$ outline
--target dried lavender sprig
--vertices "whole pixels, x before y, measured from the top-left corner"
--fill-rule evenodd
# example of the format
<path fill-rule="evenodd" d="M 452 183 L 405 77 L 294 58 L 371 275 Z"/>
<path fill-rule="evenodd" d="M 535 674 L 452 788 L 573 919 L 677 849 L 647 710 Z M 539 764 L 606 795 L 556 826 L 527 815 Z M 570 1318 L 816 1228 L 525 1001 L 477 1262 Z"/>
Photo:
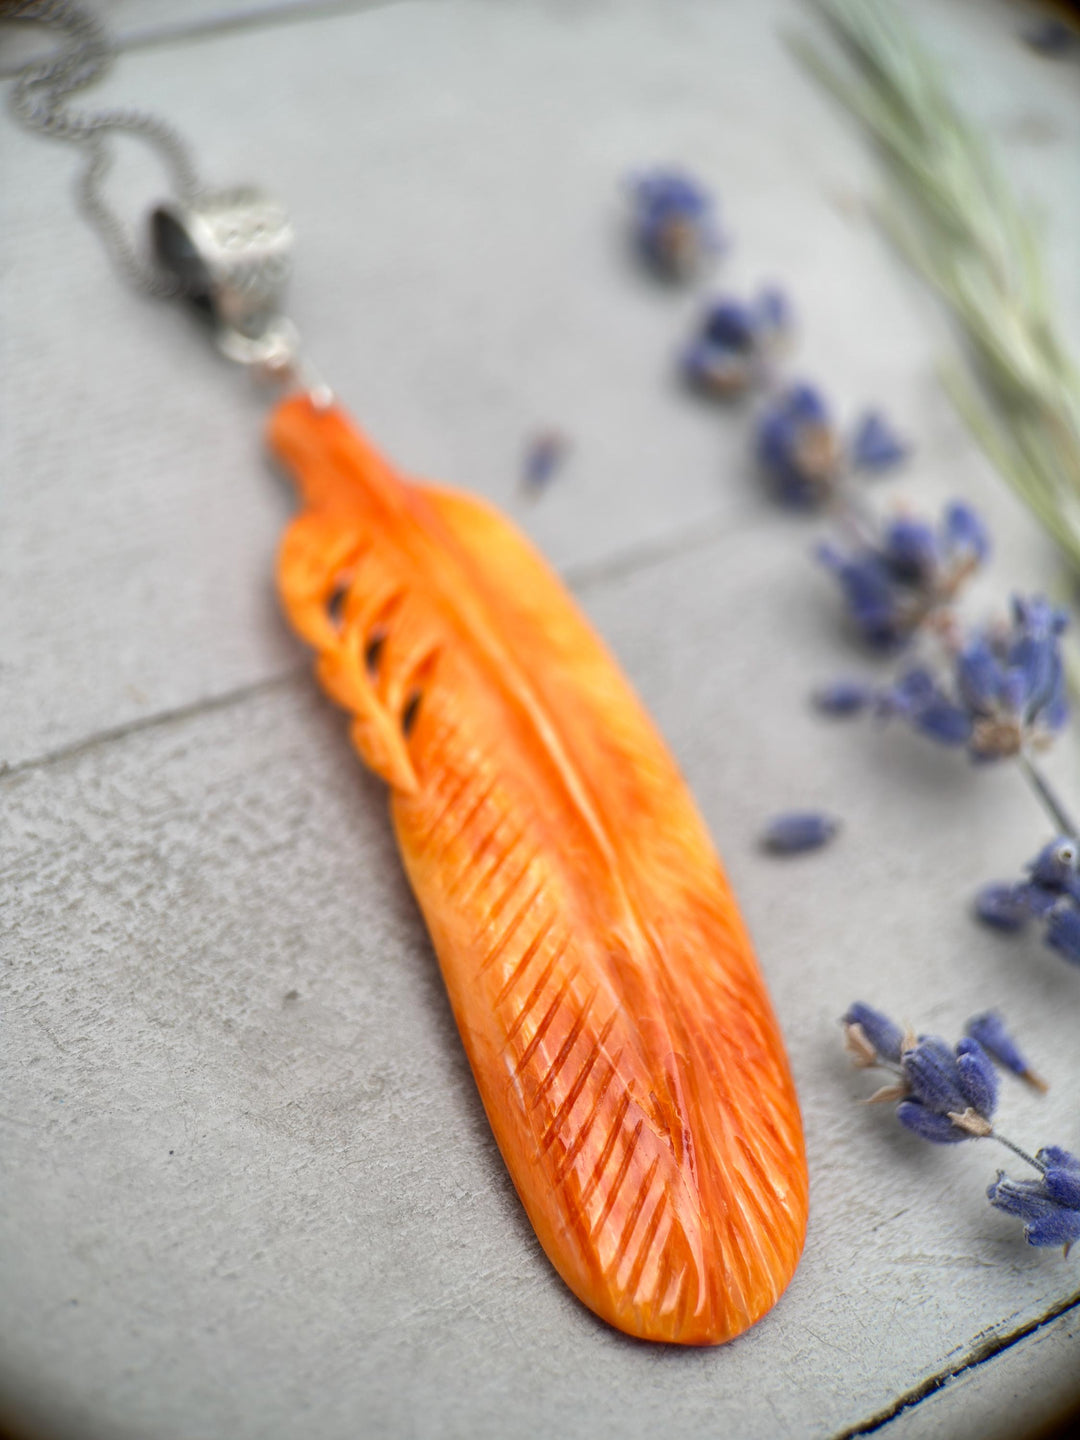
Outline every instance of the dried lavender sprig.
<path fill-rule="evenodd" d="M 986 1192 L 991 1205 L 1022 1220 L 1026 1240 L 1034 1246 L 1062 1245 L 1066 1257 L 1072 1244 L 1080 1239 L 1080 1159 L 1059 1147 L 1043 1147 L 1034 1156 L 998 1131 L 992 1122 L 997 1103 L 997 1078 L 988 1052 L 970 1035 L 952 1048 L 936 1037 L 904 1032 L 887 1016 L 862 1002 L 855 1002 L 844 1015 L 845 1044 L 859 1068 L 883 1068 L 897 1077 L 897 1082 L 882 1088 L 867 1103 L 897 1102 L 896 1118 L 921 1138 L 934 1143 L 959 1143 L 972 1138 L 993 1138 L 1037 1172 L 1039 1179 L 1013 1182 L 1001 1170 Z M 969 1023 L 969 1028 L 989 1018 L 981 1015 Z"/>
<path fill-rule="evenodd" d="M 992 1061 L 977 1040 L 965 1036 L 953 1050 L 940 1038 L 903 1032 L 884 1015 L 859 1001 L 843 1017 L 849 1049 L 863 1056 L 856 1063 L 888 1069 L 900 1082 L 870 1098 L 872 1102 L 897 1100 L 897 1119 L 919 1136 L 934 1143 L 958 1143 L 969 1138 L 985 1137 L 993 1133 L 992 1121 L 998 1099 L 998 1080 Z M 866 1053 L 867 1044 L 874 1053 L 871 1059 Z"/>
<path fill-rule="evenodd" d="M 1060 834 L 1074 837 L 1080 834 L 1066 806 L 1035 761 L 1032 751 L 1046 748 L 1066 724 L 1069 715 L 1061 640 L 1068 618 L 1042 597 L 1013 597 L 1011 621 L 963 634 L 948 610 L 935 612 L 933 601 L 953 563 L 930 527 L 919 524 L 913 539 L 887 540 L 881 548 L 831 560 L 834 569 L 839 565 L 854 623 L 880 648 L 903 643 L 906 619 L 913 613 L 939 616 L 936 632 L 944 645 L 947 673 L 916 663 L 883 689 L 845 678 L 819 689 L 814 698 L 818 709 L 836 718 L 872 711 L 882 718 L 902 718 L 918 732 L 942 745 L 966 748 L 972 760 L 982 763 L 1015 759 L 1026 782 Z M 987 893 L 981 918 L 1002 928 L 1015 928 L 1004 892 Z M 903 586 L 889 568 L 896 567 L 909 544 L 914 554 L 928 557 L 909 565 L 913 579 Z"/>

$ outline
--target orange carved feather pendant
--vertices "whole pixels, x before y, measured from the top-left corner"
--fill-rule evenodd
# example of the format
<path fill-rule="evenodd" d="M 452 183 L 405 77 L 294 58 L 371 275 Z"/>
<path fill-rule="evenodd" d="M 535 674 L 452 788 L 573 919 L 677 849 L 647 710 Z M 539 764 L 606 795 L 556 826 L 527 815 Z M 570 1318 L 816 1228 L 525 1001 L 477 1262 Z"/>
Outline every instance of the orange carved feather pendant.
<path fill-rule="evenodd" d="M 327 692 L 353 715 L 353 740 L 364 761 L 390 785 L 392 817 L 405 867 L 432 936 L 455 1015 L 496 1140 L 544 1250 L 577 1297 L 612 1325 L 641 1338 L 691 1344 L 720 1344 L 748 1328 L 774 1304 L 795 1270 L 806 1229 L 807 1181 L 799 1110 L 778 1027 L 735 903 L 701 819 L 672 759 L 622 674 L 555 575 L 504 518 L 472 497 L 405 480 L 380 458 L 340 412 L 295 395 L 277 407 L 270 442 L 295 475 L 306 506 L 285 535 L 278 568 L 281 593 L 292 624 L 318 651 L 318 675 Z"/>

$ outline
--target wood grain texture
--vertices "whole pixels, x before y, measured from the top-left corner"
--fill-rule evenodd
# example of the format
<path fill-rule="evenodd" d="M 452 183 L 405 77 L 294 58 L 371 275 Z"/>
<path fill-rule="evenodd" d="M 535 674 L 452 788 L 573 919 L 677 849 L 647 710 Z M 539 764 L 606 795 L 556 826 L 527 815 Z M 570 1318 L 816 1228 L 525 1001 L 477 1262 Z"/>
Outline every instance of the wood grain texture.
<path fill-rule="evenodd" d="M 835 1024 L 854 991 L 943 1034 L 958 1034 L 973 1002 L 999 1004 L 1044 1064 L 1053 1087 L 1045 1098 L 1005 1085 L 1011 1134 L 1077 1144 L 1076 975 L 1036 943 L 1004 940 L 972 927 L 963 898 L 1040 843 L 1040 817 L 1008 772 L 978 773 L 902 736 L 827 727 L 791 697 L 804 695 L 837 658 L 827 601 L 810 606 L 787 528 L 769 522 L 753 532 L 591 585 L 580 597 L 663 728 L 729 864 L 777 1004 L 802 1100 L 814 1197 L 806 1251 L 782 1304 L 733 1344 L 710 1350 L 640 1345 L 603 1324 L 575 1301 L 536 1243 L 487 1124 L 439 974 L 396 854 L 382 785 L 354 759 L 341 718 L 306 674 L 235 703 L 164 723 L 0 781 L 1 1194 L 0 1395 L 34 1409 L 40 1430 L 85 1440 L 186 1440 L 193 1434 L 350 1440 L 362 1414 L 371 1434 L 534 1440 L 538 1431 L 574 1438 L 715 1440 L 720 1422 L 748 1440 L 833 1436 L 968 1354 L 983 1332 L 1029 1322 L 1076 1289 L 1076 1265 L 1024 1246 L 982 1195 L 999 1159 L 979 1146 L 933 1151 L 860 1102 L 867 1078 L 849 1069 Z M 787 867 L 754 852 L 760 818 L 793 799 L 840 812 L 846 825 L 837 846 Z M 738 596 L 744 613 L 736 637 L 719 645 L 715 617 Z M 986 1406 L 1011 1405 L 986 1368 Z"/>
<path fill-rule="evenodd" d="M 866 1087 L 837 1051 L 835 1021 L 856 992 L 940 1033 L 957 1034 L 974 1005 L 999 1004 L 1046 1066 L 1053 1088 L 1043 1101 L 1005 1084 L 1010 1133 L 1077 1146 L 1076 976 L 1034 941 L 1011 943 L 971 927 L 966 900 L 986 878 L 1009 875 L 1045 838 L 1038 814 L 1009 772 L 978 773 L 902 735 L 822 726 L 803 703 L 813 686 L 848 665 L 830 593 L 805 556 L 811 533 L 761 503 L 747 460 L 746 418 L 696 406 L 666 380 L 701 297 L 650 292 L 622 254 L 619 177 L 638 164 L 677 159 L 714 181 L 736 242 L 715 282 L 740 296 L 767 278 L 784 283 L 800 311 L 798 373 L 823 382 L 843 419 L 880 402 L 918 447 L 911 470 L 874 493 L 885 509 L 902 493 L 923 511 L 961 495 L 992 520 L 998 556 L 971 602 L 974 616 L 1051 574 L 1052 556 L 950 414 L 933 377 L 941 342 L 898 263 L 860 215 L 873 164 L 785 52 L 782 32 L 808 20 L 789 0 L 486 4 L 412 4 L 126 53 L 101 98 L 160 109 L 190 137 L 212 181 L 263 180 L 287 199 L 301 228 L 293 312 L 321 367 L 390 454 L 498 500 L 555 560 L 659 721 L 725 857 L 768 975 L 802 1098 L 814 1195 L 807 1250 L 783 1303 L 736 1343 L 710 1352 L 641 1346 L 593 1319 L 560 1282 L 533 1238 L 490 1134 L 390 833 L 380 784 L 359 766 L 277 613 L 270 566 L 292 496 L 267 482 L 256 437 L 265 401 L 212 359 L 185 317 L 124 291 L 71 204 L 72 155 L 3 123 L 0 505 L 2 756 L 18 763 L 65 746 L 87 747 L 0 780 L 0 1397 L 46 1433 L 87 1439 L 353 1440 L 357 1433 L 455 1440 L 835 1437 L 1075 1291 L 1076 1262 L 1026 1248 L 982 1197 L 997 1161 L 976 1145 L 937 1153 L 857 1104 Z M 1076 67 L 1042 60 L 1016 41 L 1016 9 L 987 0 L 910 0 L 910 7 L 1026 195 L 1045 213 L 1058 302 L 1077 327 Z M 959 1411 L 977 1434 L 1042 1422 L 1079 1384 L 1067 1336 L 1046 1369 L 1007 1352 L 935 1397 L 883 1430 L 950 1436 Z M 762 817 L 794 803 L 826 807 L 845 821 L 836 847 L 782 868 L 753 851 Z M 515 491 L 523 435 L 548 420 L 574 439 L 572 463 L 539 504 Z M 161 187 L 126 153 L 109 186 L 132 219 Z M 181 0 L 123 0 L 138 27 L 189 15 Z M 1051 757 L 1060 785 L 1075 794 L 1074 746 Z M 103 743 L 102 729 L 145 724 Z"/>
<path fill-rule="evenodd" d="M 692 400 L 673 381 L 673 355 L 693 327 L 702 296 L 650 288 L 625 254 L 623 176 L 640 165 L 669 159 L 690 166 L 714 187 L 737 241 L 712 283 L 741 296 L 768 278 L 786 286 L 799 314 L 798 374 L 821 381 L 843 420 L 876 403 L 917 443 L 924 503 L 936 505 L 980 482 L 984 468 L 935 393 L 932 368 L 939 346 L 897 260 L 858 217 L 857 196 L 871 193 L 873 161 L 784 49 L 783 31 L 808 23 L 799 0 L 643 0 L 629 6 L 602 0 L 571 19 L 556 2 L 417 1 L 126 52 L 89 101 L 151 107 L 187 136 L 210 184 L 257 181 L 281 196 L 296 220 L 299 247 L 288 307 L 320 368 L 383 449 L 406 468 L 480 493 L 515 518 L 562 574 L 602 565 L 651 547 L 673 547 L 772 515 L 747 459 L 745 423 Z M 7 277 L 1 302 L 0 566 L 9 599 L 0 638 L 0 759 L 19 764 L 105 731 L 280 677 L 297 661 L 267 578 L 291 497 L 269 484 L 256 441 L 266 397 L 207 352 L 206 335 L 179 309 L 150 303 L 117 282 L 96 235 L 79 220 L 71 189 L 77 156 L 0 122 L 0 273 Z M 1049 65 L 1016 43 L 1008 11 L 958 0 L 919 0 L 916 13 L 973 110 L 1004 145 L 1006 162 L 1047 216 L 1057 299 L 1076 328 L 1080 307 L 1073 237 L 1080 232 L 1080 195 L 1070 162 L 1080 143 L 1072 67 Z M 519 485 L 526 436 L 548 423 L 574 441 L 565 472 L 537 504 Z M 161 193 L 163 174 L 133 146 L 120 146 L 109 199 L 133 225 Z M 1004 497 L 987 485 L 982 498 L 1015 584 L 1034 568 Z M 182 10 L 216 11 L 210 0 L 127 0 L 110 11 L 127 27 L 172 23 Z"/>
<path fill-rule="evenodd" d="M 353 740 L 365 762 L 389 783 L 395 829 L 409 878 L 426 918 L 489 1120 L 529 1217 L 550 1259 L 576 1294 L 613 1325 L 639 1337 L 690 1344 L 721 1343 L 744 1331 L 773 1305 L 793 1274 L 806 1232 L 807 1182 L 798 1107 L 779 1032 L 744 927 L 702 822 L 672 759 L 617 667 L 552 572 L 502 517 L 473 499 L 399 477 L 336 409 L 321 410 L 299 395 L 279 405 L 271 424 L 271 446 L 295 474 L 305 507 L 282 542 L 278 579 L 289 619 L 317 650 L 319 680 L 353 716 Z"/>

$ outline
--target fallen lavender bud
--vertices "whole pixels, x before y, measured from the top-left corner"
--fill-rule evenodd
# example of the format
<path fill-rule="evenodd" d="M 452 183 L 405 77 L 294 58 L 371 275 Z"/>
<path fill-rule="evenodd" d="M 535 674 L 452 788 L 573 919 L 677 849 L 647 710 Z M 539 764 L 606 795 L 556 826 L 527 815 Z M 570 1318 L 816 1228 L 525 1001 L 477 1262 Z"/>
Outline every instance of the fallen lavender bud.
<path fill-rule="evenodd" d="M 875 697 L 875 688 L 864 682 L 845 679 L 839 679 L 818 688 L 813 695 L 813 703 L 818 710 L 827 715 L 838 717 L 851 716 L 862 712 L 869 708 Z"/>
<path fill-rule="evenodd" d="M 820 848 L 829 842 L 838 832 L 839 822 L 823 812 L 785 812 L 772 819 L 765 828 L 762 840 L 764 848 L 774 854 L 792 855 Z"/>
<path fill-rule="evenodd" d="M 991 1009 L 971 1017 L 965 1027 L 968 1035 L 975 1039 L 995 1062 L 1024 1080 L 1041 1093 L 1045 1093 L 1048 1087 L 1046 1082 L 1036 1073 L 1011 1036 L 1000 1013 Z"/>
<path fill-rule="evenodd" d="M 548 429 L 537 433 L 527 441 L 522 468 L 522 478 L 529 489 L 538 490 L 544 487 L 552 478 L 565 459 L 570 447 L 567 438 L 556 430 Z"/>

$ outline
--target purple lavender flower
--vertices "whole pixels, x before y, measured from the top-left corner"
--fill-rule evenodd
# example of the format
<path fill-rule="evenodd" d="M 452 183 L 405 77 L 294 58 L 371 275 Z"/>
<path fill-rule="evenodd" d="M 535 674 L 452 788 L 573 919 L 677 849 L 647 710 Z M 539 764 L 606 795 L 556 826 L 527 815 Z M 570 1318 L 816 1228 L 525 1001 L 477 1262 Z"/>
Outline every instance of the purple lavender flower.
<path fill-rule="evenodd" d="M 977 893 L 974 904 L 974 910 L 977 918 L 990 927 L 1006 932 L 1016 932 L 1023 928 L 1031 918 L 1031 912 L 1022 893 L 1025 887 L 1001 882 L 994 882 L 982 887 Z"/>
<path fill-rule="evenodd" d="M 1010 1034 L 1000 1013 L 991 1009 L 971 1017 L 965 1027 L 968 1035 L 975 1039 L 995 1062 L 1026 1081 L 1044 1094 L 1048 1087 L 1046 1083 L 1033 1069 Z"/>
<path fill-rule="evenodd" d="M 778 499 L 792 508 L 813 509 L 820 505 L 834 490 L 841 472 L 842 450 L 826 404 L 820 393 L 810 385 L 799 383 L 787 388 L 768 406 L 758 422 L 757 443 L 759 462 Z"/>
<path fill-rule="evenodd" d="M 1080 847 L 1071 836 L 1059 836 L 1045 845 L 1027 866 L 1031 884 L 1056 895 L 1067 894 L 1080 898 Z"/>
<path fill-rule="evenodd" d="M 893 685 L 880 692 L 877 701 L 877 712 L 885 718 L 899 717 L 907 720 L 916 730 L 941 744 L 956 746 L 967 745 L 971 736 L 971 718 L 963 706 L 955 702 L 926 667 L 920 666 L 904 672 Z"/>
<path fill-rule="evenodd" d="M 901 1067 L 912 1097 L 900 1102 L 896 1118 L 920 1137 L 936 1143 L 952 1143 L 991 1133 L 991 1121 L 997 1103 L 998 1079 L 992 1063 L 977 1041 L 969 1037 L 961 1040 L 953 1051 L 938 1037 L 920 1036 L 914 1046 L 902 1050 Z"/>
<path fill-rule="evenodd" d="M 938 679 L 923 667 L 916 667 L 878 697 L 879 713 L 904 717 L 918 730 L 945 745 L 966 746 L 973 760 L 985 762 L 1023 755 L 1026 750 L 1046 748 L 1069 716 L 1059 638 L 1066 624 L 1065 616 L 1039 597 L 1026 599 L 1015 597 L 1010 624 L 980 633 L 957 651 L 951 681 Z"/>
<path fill-rule="evenodd" d="M 1080 966 L 1080 844 L 1070 836 L 1060 836 L 1046 845 L 1027 866 L 1029 879 L 1013 884 L 999 882 L 983 887 L 976 898 L 975 911 L 977 918 L 996 929 L 1018 931 L 1032 921 L 1044 922 L 1043 941 L 1070 963 Z"/>
<path fill-rule="evenodd" d="M 893 468 L 907 457 L 910 449 L 896 434 L 886 420 L 879 412 L 871 410 L 866 412 L 856 424 L 850 444 L 850 455 L 852 467 L 857 470 L 869 472 L 880 472 Z"/>
<path fill-rule="evenodd" d="M 1064 669 L 1059 640 L 1068 623 L 1066 615 L 1040 596 L 1027 598 L 1018 596 L 1013 599 L 1011 623 L 977 635 L 956 660 L 956 684 L 962 700 L 973 718 L 972 753 L 976 759 L 993 759 L 1019 754 L 1025 747 L 1044 748 L 1068 720 L 1068 707 Z"/>
<path fill-rule="evenodd" d="M 980 564 L 988 558 L 991 548 L 990 534 L 984 522 L 974 509 L 962 502 L 954 502 L 946 508 L 944 523 L 944 536 L 947 549 L 954 553 L 969 553 Z"/>
<path fill-rule="evenodd" d="M 648 267 L 661 277 L 670 281 L 685 282 L 698 273 L 707 259 L 721 248 L 712 198 L 696 180 L 677 170 L 658 169 L 633 178 L 630 189 L 633 206 L 633 233 L 637 250 Z"/>
<path fill-rule="evenodd" d="M 1038 1180 L 1013 1182 L 1000 1171 L 986 1193 L 992 1205 L 1023 1220 L 1026 1238 L 1031 1245 L 1062 1245 L 1066 1252 L 1080 1237 L 1080 1159 L 1059 1147 L 1045 1147 L 1034 1158 L 997 1131 L 992 1123 L 997 1107 L 999 1082 L 992 1058 L 1044 1090 L 1046 1086 L 1031 1070 L 997 1012 L 989 1011 L 968 1020 L 968 1033 L 953 1049 L 939 1037 L 904 1032 L 887 1016 L 862 1002 L 855 1002 L 844 1015 L 845 1045 L 858 1068 L 886 1068 L 896 1079 L 876 1092 L 866 1103 L 896 1103 L 897 1120 L 921 1139 L 937 1144 L 957 1144 L 967 1139 L 992 1137 L 1041 1173 Z"/>
<path fill-rule="evenodd" d="M 1080 912 L 1074 903 L 1063 902 L 1049 911 L 1044 938 L 1045 944 L 1059 953 L 1069 963 L 1080 967 Z"/>
<path fill-rule="evenodd" d="M 765 848 L 775 854 L 791 855 L 819 848 L 828 843 L 838 831 L 840 825 L 834 818 L 819 812 L 806 811 L 802 812 L 787 812 L 774 817 L 766 827 L 762 842 Z"/>
<path fill-rule="evenodd" d="M 824 714 L 837 717 L 851 716 L 865 711 L 874 701 L 876 692 L 873 686 L 861 681 L 842 678 L 817 688 L 812 697 L 815 707 Z"/>
<path fill-rule="evenodd" d="M 1036 1155 L 1040 1162 L 1047 1166 L 1046 1181 L 1051 1197 L 1060 1203 L 1080 1209 L 1080 1159 L 1062 1148 L 1054 1146 L 1044 1148 Z"/>
<path fill-rule="evenodd" d="M 896 1116 L 900 1123 L 925 1140 L 935 1143 L 952 1143 L 993 1134 L 992 1120 L 998 1099 L 998 1078 L 991 1059 L 976 1039 L 966 1036 L 952 1049 L 939 1037 L 904 1033 L 886 1016 L 859 1001 L 850 1007 L 843 1020 L 847 1047 L 860 1067 L 879 1065 L 892 1071 L 897 1080 L 871 1096 L 871 1103 L 897 1102 Z"/>
<path fill-rule="evenodd" d="M 897 1080 L 870 1096 L 870 1103 L 897 1102 L 896 1119 L 922 1139 L 943 1146 L 995 1133 L 991 1124 L 998 1101 L 998 1073 L 979 1041 L 967 1034 L 953 1050 L 935 1035 L 906 1034 L 887 1016 L 858 1000 L 844 1016 L 844 1041 L 858 1067 L 880 1066 L 892 1071 Z"/>
<path fill-rule="evenodd" d="M 551 480 L 565 459 L 569 449 L 569 442 L 560 432 L 547 428 L 530 437 L 526 444 L 522 468 L 522 476 L 526 486 L 533 490 L 540 490 Z"/>
<path fill-rule="evenodd" d="M 1062 1246 L 1067 1256 L 1071 1246 L 1080 1239 L 1080 1159 L 1059 1147 L 1043 1147 L 1035 1157 L 1042 1174 L 1038 1180 L 1011 1181 L 1001 1170 L 987 1191 L 987 1197 L 993 1206 L 1023 1221 L 1025 1238 L 1033 1246 Z"/>
<path fill-rule="evenodd" d="M 875 1061 L 880 1058 L 897 1066 L 900 1062 L 905 1033 L 886 1015 L 863 1002 L 854 1002 L 842 1018 L 846 1031 L 858 1027 L 863 1038 L 868 1042 Z"/>
<path fill-rule="evenodd" d="M 757 437 L 758 458 L 763 472 L 779 501 L 793 508 L 815 509 L 834 496 L 844 477 L 852 472 L 877 473 L 893 467 L 906 455 L 906 448 L 878 412 L 867 412 L 857 424 L 849 446 L 842 443 L 822 394 L 813 386 L 800 382 L 788 387 L 770 403 L 759 419 Z M 770 338 L 767 343 L 774 343 L 779 321 L 775 318 L 759 320 L 759 326 Z M 757 302 L 765 312 L 764 295 Z"/>
<path fill-rule="evenodd" d="M 828 542 L 819 547 L 818 558 L 838 579 L 854 628 L 872 648 L 887 652 L 901 648 L 919 628 L 952 603 L 965 582 L 989 552 L 989 535 L 973 510 L 958 501 L 948 506 L 938 529 L 915 517 L 899 516 L 886 523 L 877 537 L 845 551 Z"/>
<path fill-rule="evenodd" d="M 681 357 L 681 369 L 688 382 L 697 390 L 716 398 L 729 398 L 743 394 L 765 377 L 769 362 L 782 347 L 791 330 L 792 320 L 789 303 L 780 290 L 769 288 L 762 290 L 752 302 L 746 303 L 731 299 L 717 300 L 710 305 L 694 338 Z"/>

